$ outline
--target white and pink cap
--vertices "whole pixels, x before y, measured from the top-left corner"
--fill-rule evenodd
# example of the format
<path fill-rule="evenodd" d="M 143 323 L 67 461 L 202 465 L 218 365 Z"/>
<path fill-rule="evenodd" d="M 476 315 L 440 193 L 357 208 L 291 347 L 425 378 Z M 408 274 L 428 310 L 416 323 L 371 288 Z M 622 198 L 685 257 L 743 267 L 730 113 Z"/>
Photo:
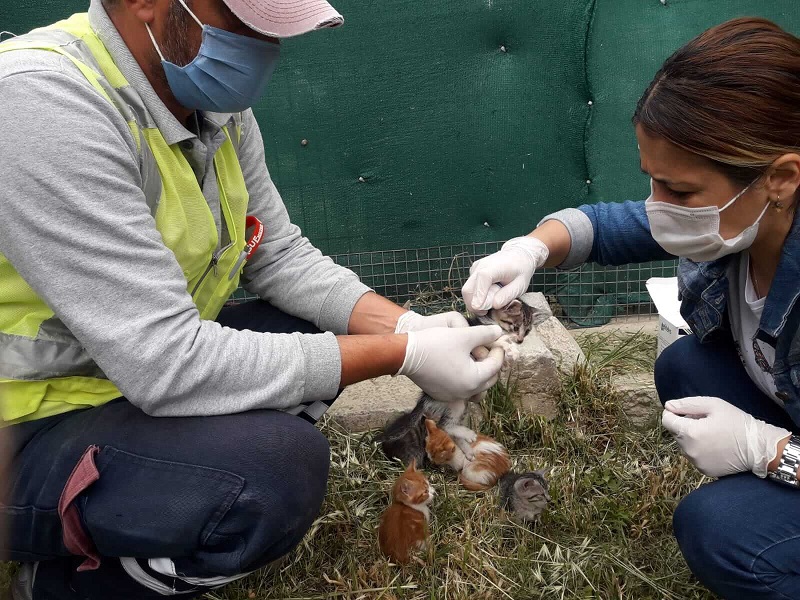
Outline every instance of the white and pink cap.
<path fill-rule="evenodd" d="M 287 38 L 303 34 L 316 29 L 337 27 L 343 24 L 344 18 L 326 0 L 223 0 L 235 16 L 252 29 L 265 35 L 278 38 Z"/>

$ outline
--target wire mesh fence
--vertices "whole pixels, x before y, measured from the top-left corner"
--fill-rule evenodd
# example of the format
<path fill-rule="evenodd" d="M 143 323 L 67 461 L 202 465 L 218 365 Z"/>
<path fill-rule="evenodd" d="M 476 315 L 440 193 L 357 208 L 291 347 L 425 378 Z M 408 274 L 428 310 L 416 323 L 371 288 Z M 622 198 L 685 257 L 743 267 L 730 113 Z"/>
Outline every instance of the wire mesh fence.
<path fill-rule="evenodd" d="M 468 277 L 470 265 L 476 260 L 498 250 L 503 242 L 481 242 L 467 244 L 331 255 L 335 262 L 354 271 L 364 283 L 380 294 L 400 304 L 410 302 L 411 307 L 425 315 L 447 310 L 464 310 L 459 290 Z M 648 277 L 670 277 L 676 274 L 677 261 L 655 262 L 612 267 L 587 264 L 570 271 L 543 269 L 535 273 L 529 290 L 546 294 L 555 315 L 568 327 L 582 327 L 602 325 L 615 317 L 644 318 L 657 313 L 644 286 Z M 243 290 L 238 290 L 234 297 L 239 300 L 252 298 Z"/>

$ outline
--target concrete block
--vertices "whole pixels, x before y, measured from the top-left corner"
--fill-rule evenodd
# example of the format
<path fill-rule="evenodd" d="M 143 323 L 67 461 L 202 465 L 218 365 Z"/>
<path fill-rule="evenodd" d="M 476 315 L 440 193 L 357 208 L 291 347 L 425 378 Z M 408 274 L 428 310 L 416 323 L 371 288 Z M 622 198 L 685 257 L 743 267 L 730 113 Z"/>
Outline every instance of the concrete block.
<path fill-rule="evenodd" d="M 402 376 L 395 377 L 383 376 L 354 384 L 345 389 L 328 412 L 329 416 L 338 424 L 349 432 L 361 432 L 373 429 L 381 429 L 390 421 L 396 418 L 401 414 L 409 412 L 414 408 L 422 393 L 419 387 L 406 377 Z M 465 424 L 473 428 L 478 428 L 483 419 L 482 407 L 477 403 L 470 403 Z"/>
<path fill-rule="evenodd" d="M 351 432 L 359 432 L 383 427 L 389 420 L 413 409 L 421 394 L 421 389 L 405 376 L 383 376 L 353 384 L 345 389 L 327 413 L 344 429 Z"/>
<path fill-rule="evenodd" d="M 529 306 L 534 309 L 534 326 L 552 316 L 554 315 L 544 294 L 537 292 L 529 292 L 521 296 L 520 300 Z"/>
<path fill-rule="evenodd" d="M 614 377 L 614 387 L 620 393 L 622 402 L 621 409 L 624 416 L 630 426 L 639 429 L 645 429 L 653 427 L 662 411 L 662 407 L 657 394 L 652 373 L 636 373 Z"/>
<path fill-rule="evenodd" d="M 501 381 L 507 381 L 515 389 L 522 409 L 530 413 L 543 416 L 548 419 L 557 416 L 557 404 L 560 393 L 560 376 L 555 358 L 542 339 L 534 329 L 519 346 L 520 354 L 518 360 L 509 367 L 503 369 L 501 373 Z"/>
<path fill-rule="evenodd" d="M 586 360 L 584 353 L 573 337 L 556 317 L 551 316 L 534 326 L 536 332 L 553 355 L 560 372 L 571 375 L 575 364 Z"/>
<path fill-rule="evenodd" d="M 655 336 L 658 332 L 659 320 L 658 315 L 650 316 L 628 317 L 618 317 L 613 319 L 605 325 L 595 327 L 571 329 L 570 332 L 576 339 L 580 339 L 584 336 L 596 334 L 618 333 L 619 334 L 632 334 L 640 331 L 646 334 Z"/>

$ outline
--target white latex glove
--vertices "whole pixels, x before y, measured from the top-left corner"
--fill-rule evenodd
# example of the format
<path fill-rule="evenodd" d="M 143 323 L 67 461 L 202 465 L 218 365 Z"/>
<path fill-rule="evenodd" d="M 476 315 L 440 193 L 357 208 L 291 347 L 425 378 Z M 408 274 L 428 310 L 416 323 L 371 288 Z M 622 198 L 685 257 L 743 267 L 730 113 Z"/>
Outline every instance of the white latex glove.
<path fill-rule="evenodd" d="M 717 397 L 697 396 L 668 401 L 662 416 L 663 426 L 674 435 L 677 442 L 683 452 L 704 475 L 718 477 L 746 471 L 751 471 L 759 477 L 766 477 L 768 464 L 776 457 L 778 441 L 790 436 L 792 432 L 759 420 L 729 403 Z"/>
<path fill-rule="evenodd" d="M 399 334 L 411 331 L 418 331 L 435 327 L 445 327 L 452 328 L 469 327 L 469 324 L 462 314 L 454 311 L 432 315 L 424 316 L 410 310 L 398 317 L 395 333 Z"/>
<path fill-rule="evenodd" d="M 462 295 L 469 311 L 477 315 L 484 315 L 489 309 L 504 307 L 527 290 L 535 270 L 543 266 L 549 255 L 549 249 L 542 241 L 533 237 L 525 236 L 511 239 L 504 244 L 499 251 L 473 263 L 470 269 L 470 276 L 462 288 Z"/>
<path fill-rule="evenodd" d="M 450 328 L 440 327 L 408 332 L 408 339 L 405 359 L 397 375 L 404 375 L 408 377 L 434 399 L 445 402 L 464 400 L 489 389 L 497 380 L 505 355 L 502 348 L 492 349 L 488 357 L 481 361 L 474 360 L 470 353 L 478 346 L 488 346 L 500 337 L 502 329 L 496 325 L 461 328 Z"/>

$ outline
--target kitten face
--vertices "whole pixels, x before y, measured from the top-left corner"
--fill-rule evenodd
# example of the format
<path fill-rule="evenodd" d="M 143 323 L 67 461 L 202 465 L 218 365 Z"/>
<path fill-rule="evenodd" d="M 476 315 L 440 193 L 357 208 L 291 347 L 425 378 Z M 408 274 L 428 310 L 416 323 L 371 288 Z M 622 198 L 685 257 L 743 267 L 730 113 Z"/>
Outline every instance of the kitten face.
<path fill-rule="evenodd" d="M 533 309 L 519 300 L 514 300 L 508 306 L 498 309 L 491 309 L 485 316 L 480 318 L 480 321 L 485 324 L 497 324 L 506 332 L 511 335 L 515 342 L 521 343 L 531 330 L 533 319 Z"/>
<path fill-rule="evenodd" d="M 393 497 L 395 501 L 409 505 L 429 505 L 433 498 L 434 491 L 427 479 L 423 474 L 416 470 L 416 465 L 414 460 L 396 481 L 393 487 Z"/>
<path fill-rule="evenodd" d="M 548 492 L 548 484 L 544 477 L 542 470 L 522 475 L 514 484 L 515 494 L 520 501 L 532 508 L 537 508 L 541 510 L 551 499 Z"/>
<path fill-rule="evenodd" d="M 428 434 L 426 441 L 426 452 L 430 460 L 437 465 L 443 465 L 451 462 L 455 454 L 457 446 L 447 433 L 437 427 L 434 421 L 427 418 L 425 423 Z"/>

